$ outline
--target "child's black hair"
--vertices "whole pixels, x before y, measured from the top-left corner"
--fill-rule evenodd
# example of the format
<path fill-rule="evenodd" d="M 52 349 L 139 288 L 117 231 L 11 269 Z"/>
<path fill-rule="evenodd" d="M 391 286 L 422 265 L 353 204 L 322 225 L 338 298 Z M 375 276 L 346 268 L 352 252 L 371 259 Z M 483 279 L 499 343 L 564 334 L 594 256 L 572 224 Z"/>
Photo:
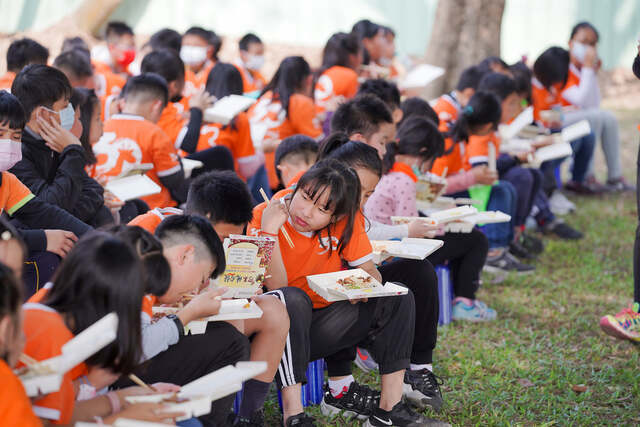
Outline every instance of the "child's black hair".
<path fill-rule="evenodd" d="M 481 73 L 483 74 L 491 72 L 496 72 L 494 67 L 498 67 L 507 71 L 509 68 L 508 64 L 500 58 L 496 56 L 489 56 L 481 61 L 477 66 Z"/>
<path fill-rule="evenodd" d="M 84 79 L 94 76 L 94 71 L 90 59 L 86 54 L 86 53 L 78 49 L 72 49 L 63 52 L 54 59 L 53 67 L 59 69 L 64 72 L 65 70 L 75 81 Z"/>
<path fill-rule="evenodd" d="M 19 325 L 20 314 L 22 302 L 22 291 L 17 279 L 10 268 L 0 262 L 0 320 L 8 316 L 11 320 L 11 326 L 6 332 L 8 336 L 2 338 L 3 343 L 6 345 L 14 340 L 21 332 Z M 0 349 L 0 359 L 9 364 L 9 348 L 5 349 Z"/>
<path fill-rule="evenodd" d="M 218 62 L 211 70 L 208 76 L 205 87 L 207 92 L 219 99 L 229 95 L 243 95 L 243 84 L 242 75 L 234 65 L 222 62 Z"/>
<path fill-rule="evenodd" d="M 218 54 L 221 48 L 222 40 L 214 31 L 205 29 L 201 27 L 195 26 L 188 29 L 183 35 L 193 35 L 199 37 L 213 47 L 212 59 L 218 60 Z"/>
<path fill-rule="evenodd" d="M 480 81 L 485 73 L 481 70 L 479 66 L 471 66 L 464 69 L 460 75 L 456 86 L 456 90 L 461 91 L 470 88 L 474 90 L 477 90 Z"/>
<path fill-rule="evenodd" d="M 442 155 L 444 151 L 444 139 L 437 127 L 432 121 L 423 117 L 415 116 L 407 119 L 399 128 L 396 134 L 397 141 L 387 144 L 386 152 L 383 160 L 384 170 L 385 173 L 389 172 L 395 162 L 396 155 L 405 155 L 416 156 L 422 159 L 423 162 L 436 158 Z"/>
<path fill-rule="evenodd" d="M 44 65 L 48 62 L 49 50 L 34 40 L 27 38 L 23 38 L 12 42 L 9 47 L 6 54 L 7 68 L 10 72 L 18 73 L 26 66 L 30 64 L 37 64 Z"/>
<path fill-rule="evenodd" d="M 362 142 L 349 140 L 348 136 L 341 132 L 335 132 L 328 137 L 322 145 L 322 149 L 320 153 L 319 160 L 330 159 L 335 159 L 342 162 L 350 167 L 354 169 L 362 168 L 370 171 L 380 177 L 382 176 L 383 170 L 382 162 L 376 149 Z"/>
<path fill-rule="evenodd" d="M 518 61 L 510 66 L 510 69 L 516 84 L 516 90 L 518 94 L 523 95 L 528 101 L 531 105 L 531 96 L 532 90 L 531 81 L 533 74 L 530 68 L 522 61 Z"/>
<path fill-rule="evenodd" d="M 164 48 L 164 49 L 155 50 L 145 55 L 141 63 L 141 73 L 155 73 L 163 77 L 167 83 L 175 81 L 183 80 L 185 75 L 185 69 L 184 64 L 177 52 L 171 49 Z"/>
<path fill-rule="evenodd" d="M 517 90 L 516 83 L 514 79 L 504 74 L 496 72 L 490 72 L 485 75 L 480 82 L 477 90 L 494 94 L 502 101 L 503 101 Z"/>
<path fill-rule="evenodd" d="M 13 95 L 5 90 L 0 90 L 0 125 L 4 126 L 8 125 L 9 128 L 16 130 L 23 130 L 26 124 L 26 116 L 22 105 L 18 99 Z"/>
<path fill-rule="evenodd" d="M 249 45 L 254 43 L 257 44 L 262 44 L 262 40 L 256 35 L 253 33 L 247 33 L 240 39 L 238 44 L 239 46 L 239 50 L 244 51 L 248 51 L 249 47 Z"/>
<path fill-rule="evenodd" d="M 182 42 L 182 36 L 176 31 L 172 29 L 168 28 L 163 29 L 159 30 L 152 35 L 148 42 L 152 49 L 153 50 L 166 49 L 170 49 L 177 53 L 180 51 Z"/>
<path fill-rule="evenodd" d="M 245 225 L 252 220 L 253 199 L 245 183 L 232 171 L 212 171 L 198 176 L 190 185 L 186 202 L 185 213 L 204 216 L 213 224 L 220 222 L 237 225 Z"/>
<path fill-rule="evenodd" d="M 125 100 L 130 97 L 141 95 L 146 95 L 150 98 L 161 100 L 166 107 L 168 100 L 168 90 L 167 83 L 164 77 L 155 73 L 145 73 L 129 78 L 122 91 L 122 96 Z"/>
<path fill-rule="evenodd" d="M 190 243 L 194 245 L 197 259 L 202 259 L 206 256 L 216 263 L 216 267 L 213 272 L 211 278 L 215 278 L 224 272 L 225 268 L 225 256 L 222 242 L 211 224 L 207 218 L 197 215 L 171 215 L 163 220 L 155 230 L 155 234 L 162 243 L 165 248 L 169 248 L 178 244 Z M 204 255 L 202 251 L 208 252 Z"/>
<path fill-rule="evenodd" d="M 331 120 L 331 132 L 343 132 L 349 136 L 359 133 L 367 137 L 378 131 L 380 123 L 393 123 L 392 115 L 386 104 L 376 96 L 369 94 L 364 94 L 341 104 L 335 112 Z"/>
<path fill-rule="evenodd" d="M 327 42 L 323 50 L 322 59 L 322 65 L 319 74 L 334 66 L 350 67 L 350 55 L 358 55 L 361 49 L 361 45 L 356 34 L 350 33 L 339 32 L 332 35 Z"/>
<path fill-rule="evenodd" d="M 144 272 L 145 288 L 144 293 L 156 296 L 163 296 L 169 289 L 171 281 L 171 268 L 169 262 L 164 256 L 162 243 L 152 234 L 139 226 L 128 226 L 121 224 L 109 227 L 105 231 L 111 233 L 130 245 L 137 254 L 142 262 Z"/>
<path fill-rule="evenodd" d="M 271 80 L 265 87 L 259 96 L 261 96 L 270 90 L 273 95 L 273 99 L 280 102 L 284 111 L 286 111 L 286 117 L 289 117 L 289 101 L 291 96 L 302 89 L 304 81 L 311 73 L 311 68 L 305 59 L 301 56 L 288 56 L 280 64 L 276 72 Z"/>
<path fill-rule="evenodd" d="M 599 33 L 595 27 L 590 23 L 586 21 L 582 21 L 578 23 L 572 28 L 570 35 L 570 40 L 574 38 L 574 37 L 580 29 L 589 29 L 593 31 L 596 37 L 596 41 L 599 41 Z"/>
<path fill-rule="evenodd" d="M 365 94 L 372 94 L 383 100 L 392 112 L 395 108 L 399 108 L 401 100 L 400 92 L 396 84 L 386 79 L 379 78 L 377 79 L 369 79 L 361 84 L 358 91 L 358 95 Z"/>
<path fill-rule="evenodd" d="M 79 105 L 74 104 L 74 107 L 80 109 L 80 121 L 83 127 L 83 131 L 79 139 L 85 151 L 85 157 L 89 165 L 95 164 L 97 161 L 91 144 L 90 137 L 91 124 L 93 115 L 96 110 L 100 113 L 101 106 L 100 101 L 93 89 L 81 88 L 75 88 L 73 93 L 78 92 L 84 97 L 82 101 Z"/>
<path fill-rule="evenodd" d="M 470 135 L 479 127 L 491 123 L 496 130 L 501 118 L 501 101 L 496 95 L 487 92 L 477 91 L 470 99 L 467 105 L 462 110 L 450 130 L 446 136 L 452 138 L 454 142 L 467 141 Z"/>
<path fill-rule="evenodd" d="M 275 158 L 276 174 L 279 180 L 283 185 L 287 185 L 282 179 L 281 173 L 277 166 L 281 164 L 284 159 L 296 157 L 304 161 L 309 164 L 314 164 L 318 156 L 318 143 L 312 138 L 308 136 L 299 134 L 284 138 L 275 150 Z"/>
<path fill-rule="evenodd" d="M 568 78 L 568 72 L 570 60 L 570 56 L 568 51 L 560 47 L 550 47 L 543 52 L 536 60 L 533 67 L 533 73 L 536 78 L 546 89 L 550 89 L 554 85 L 560 83 L 563 88 L 566 83 Z"/>
<path fill-rule="evenodd" d="M 370 39 L 375 37 L 382 28 L 380 25 L 376 24 L 366 18 L 355 23 L 352 28 L 351 32 L 357 36 L 359 41 L 362 42 L 363 39 Z M 365 49 L 363 49 L 363 64 L 369 64 L 370 58 L 368 51 Z"/>
<path fill-rule="evenodd" d="M 90 60 L 90 49 L 88 45 L 85 40 L 80 37 L 76 36 L 77 37 L 71 37 L 64 40 L 62 45 L 61 52 L 66 52 L 72 50 L 77 50 L 86 55 Z"/>
<path fill-rule="evenodd" d="M 390 35 L 394 37 L 396 36 L 396 34 L 395 32 L 391 27 L 387 26 L 381 26 L 381 28 L 383 31 L 385 36 Z"/>
<path fill-rule="evenodd" d="M 103 232 L 94 232 L 82 237 L 63 260 L 52 280 L 54 284 L 43 301 L 44 304 L 59 312 L 66 320 L 67 325 L 75 336 L 109 313 L 114 312 L 118 315 L 117 339 L 89 358 L 86 364 L 112 370 L 114 373 L 127 374 L 139 365 L 142 356 L 140 308 L 144 294 L 144 274 L 140 260 L 132 248 L 122 240 Z"/>
<path fill-rule="evenodd" d="M 121 21 L 112 21 L 107 24 L 105 31 L 105 37 L 108 41 L 112 37 L 120 37 L 124 35 L 129 35 L 133 36 L 134 33 L 131 27 L 125 23 Z"/>
<path fill-rule="evenodd" d="M 12 85 L 11 92 L 21 103 L 24 109 L 27 122 L 36 107 L 41 106 L 52 108 L 54 103 L 62 99 L 68 100 L 71 96 L 72 88 L 65 74 L 55 68 L 44 65 L 34 64 L 26 66 L 16 77 Z"/>
<path fill-rule="evenodd" d="M 329 191 L 328 204 L 323 208 L 332 211 L 332 223 L 323 229 L 314 232 L 321 246 L 331 254 L 334 246 L 330 243 L 328 249 L 322 239 L 322 231 L 326 230 L 328 234 L 328 242 L 332 241 L 331 231 L 333 223 L 344 216 L 347 222 L 342 236 L 339 237 L 337 248 L 340 255 L 345 249 L 352 237 L 356 216 L 359 211 L 359 202 L 361 198 L 361 187 L 359 179 L 355 171 L 338 160 L 332 159 L 326 159 L 315 164 L 302 176 L 293 192 L 292 197 L 300 190 L 316 203 L 325 191 Z"/>
<path fill-rule="evenodd" d="M 412 97 L 403 101 L 400 106 L 403 113 L 402 120 L 398 125 L 400 125 L 406 121 L 410 117 L 417 116 L 426 118 L 432 121 L 436 125 L 438 125 L 439 121 L 438 115 L 428 102 L 419 97 Z"/>

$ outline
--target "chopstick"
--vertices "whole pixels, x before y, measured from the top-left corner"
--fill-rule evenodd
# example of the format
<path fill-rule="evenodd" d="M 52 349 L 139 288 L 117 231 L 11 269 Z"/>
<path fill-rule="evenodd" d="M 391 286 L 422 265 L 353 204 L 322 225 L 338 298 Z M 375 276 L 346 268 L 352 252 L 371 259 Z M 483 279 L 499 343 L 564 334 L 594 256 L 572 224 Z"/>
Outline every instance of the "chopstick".
<path fill-rule="evenodd" d="M 284 226 L 282 226 L 280 230 L 281 230 L 284 237 L 288 244 L 291 248 L 295 248 L 294 244 L 293 243 Z M 265 202 L 269 203 L 270 201 L 262 187 L 261 189 L 260 187 L 260 193 L 262 196 Z"/>
<path fill-rule="evenodd" d="M 39 362 L 35 359 L 23 353 L 21 353 L 18 360 L 27 366 L 33 365 Z"/>
<path fill-rule="evenodd" d="M 443 171 L 441 176 L 442 178 L 446 178 L 448 170 L 448 168 L 446 165 Z"/>
<path fill-rule="evenodd" d="M 157 392 L 157 391 L 154 387 L 150 386 L 147 384 L 134 374 L 133 373 L 128 375 L 129 379 L 141 387 L 151 391 Z"/>

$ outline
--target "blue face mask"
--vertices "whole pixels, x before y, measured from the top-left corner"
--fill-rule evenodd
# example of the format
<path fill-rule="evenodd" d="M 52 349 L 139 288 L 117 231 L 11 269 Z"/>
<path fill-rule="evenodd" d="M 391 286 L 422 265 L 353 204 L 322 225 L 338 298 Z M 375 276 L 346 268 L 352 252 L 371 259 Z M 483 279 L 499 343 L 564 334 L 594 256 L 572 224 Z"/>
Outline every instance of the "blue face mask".
<path fill-rule="evenodd" d="M 416 177 L 420 177 L 422 174 L 422 172 L 419 166 L 415 165 L 413 165 L 412 168 L 412 170 L 416 176 Z"/>
<path fill-rule="evenodd" d="M 72 104 L 70 102 L 65 108 L 57 112 L 46 107 L 42 107 L 46 109 L 46 110 L 59 115 L 60 119 L 60 124 L 62 128 L 66 130 L 70 130 L 73 126 L 75 119 L 75 112 Z"/>

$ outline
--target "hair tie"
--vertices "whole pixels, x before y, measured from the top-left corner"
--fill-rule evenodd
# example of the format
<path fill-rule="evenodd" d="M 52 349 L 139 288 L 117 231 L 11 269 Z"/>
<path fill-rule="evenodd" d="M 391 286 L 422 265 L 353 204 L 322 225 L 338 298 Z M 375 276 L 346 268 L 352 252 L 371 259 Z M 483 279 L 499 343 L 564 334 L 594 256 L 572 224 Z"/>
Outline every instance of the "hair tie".
<path fill-rule="evenodd" d="M 468 115 L 469 115 L 473 114 L 474 110 L 472 106 L 468 105 L 466 106 L 465 106 L 463 110 L 463 114 Z"/>

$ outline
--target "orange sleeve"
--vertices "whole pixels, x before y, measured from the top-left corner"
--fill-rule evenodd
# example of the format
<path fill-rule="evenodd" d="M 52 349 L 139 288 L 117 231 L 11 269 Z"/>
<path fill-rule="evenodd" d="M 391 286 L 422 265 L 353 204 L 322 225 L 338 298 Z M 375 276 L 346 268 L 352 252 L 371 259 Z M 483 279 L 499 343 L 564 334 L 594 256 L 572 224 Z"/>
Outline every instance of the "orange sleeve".
<path fill-rule="evenodd" d="M 158 130 L 149 137 L 152 138 L 151 151 L 151 156 L 155 171 L 160 178 L 171 175 L 181 170 L 176 150 L 170 139 L 161 131 Z"/>
<path fill-rule="evenodd" d="M 236 160 L 245 157 L 255 156 L 255 148 L 251 136 L 251 131 L 247 113 L 242 112 L 237 117 L 236 124 L 238 131 L 237 135 L 238 135 L 237 139 L 231 149 L 233 156 Z"/>
<path fill-rule="evenodd" d="M 141 311 L 145 313 L 151 318 L 153 318 L 153 313 L 152 309 L 155 304 L 158 298 L 154 296 L 149 294 L 150 295 L 145 295 L 145 296 L 142 301 L 142 307 Z"/>
<path fill-rule="evenodd" d="M 353 98 L 356 94 L 359 86 L 358 79 L 358 74 L 353 70 L 349 68 L 344 67 L 340 67 L 340 73 L 333 78 L 335 87 L 338 89 L 334 95 L 341 95 L 348 99 Z"/>
<path fill-rule="evenodd" d="M 34 413 L 29 399 L 20 380 L 12 371 L 4 361 L 0 358 L 0 384 L 3 384 L 0 388 L 0 419 L 4 425 L 10 426 L 33 427 L 42 426 L 41 422 Z"/>
<path fill-rule="evenodd" d="M 9 215 L 11 216 L 28 202 L 35 197 L 27 187 L 14 175 L 8 172 L 2 172 L 2 187 L 3 191 L 9 191 L 6 195 L 6 205 L 0 207 L 6 210 Z"/>
<path fill-rule="evenodd" d="M 317 113 L 315 105 L 311 98 L 299 94 L 295 94 L 290 97 L 289 112 L 289 120 L 296 133 L 307 135 L 315 139 L 321 136 L 323 132 L 321 126 L 316 118 Z"/>
<path fill-rule="evenodd" d="M 131 220 L 127 225 L 130 226 L 138 226 L 153 234 L 155 230 L 159 224 L 162 220 L 159 216 L 155 215 L 151 210 L 145 214 L 139 215 Z"/>
<path fill-rule="evenodd" d="M 165 108 L 157 124 L 169 138 L 174 146 L 174 148 L 183 128 L 186 126 L 186 120 L 183 119 L 178 110 L 171 102 Z"/>
<path fill-rule="evenodd" d="M 492 133 L 484 136 L 473 135 L 469 137 L 469 141 L 466 147 L 465 158 L 466 162 L 465 167 L 467 170 L 477 164 L 484 163 L 488 163 L 489 147 L 489 143 L 494 143 L 496 154 L 497 157 L 499 154 L 499 147 L 500 141 L 495 133 Z"/>
<path fill-rule="evenodd" d="M 373 250 L 369 239 L 366 233 L 364 215 L 359 211 L 355 219 L 353 233 L 350 240 L 342 253 L 342 258 L 349 263 L 350 267 L 356 267 L 368 261 L 372 260 L 372 254 Z"/>
<path fill-rule="evenodd" d="M 445 168 L 447 168 L 447 176 L 458 173 L 462 168 L 462 160 L 459 145 L 459 143 L 455 143 L 450 137 L 445 140 L 445 153 L 449 153 L 436 158 L 431 169 L 431 172 L 440 176 L 443 174 Z"/>

